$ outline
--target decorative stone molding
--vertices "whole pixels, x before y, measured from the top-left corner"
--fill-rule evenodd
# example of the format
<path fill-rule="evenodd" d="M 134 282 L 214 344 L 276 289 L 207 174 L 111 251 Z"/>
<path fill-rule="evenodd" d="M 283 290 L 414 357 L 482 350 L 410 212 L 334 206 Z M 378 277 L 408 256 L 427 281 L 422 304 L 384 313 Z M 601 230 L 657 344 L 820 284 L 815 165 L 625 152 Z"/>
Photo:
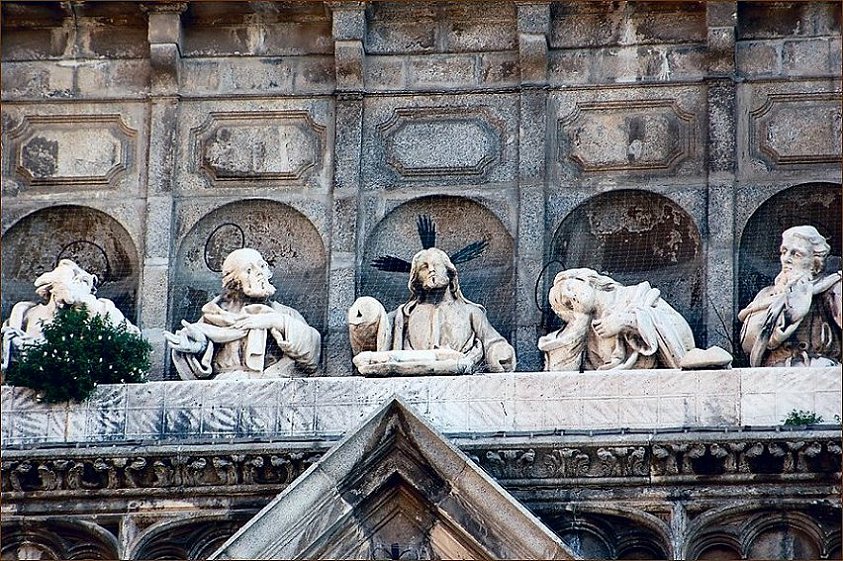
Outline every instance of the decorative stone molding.
<path fill-rule="evenodd" d="M 455 107 L 406 107 L 395 109 L 389 119 L 379 125 L 377 130 L 384 136 L 387 163 L 403 177 L 412 179 L 445 176 L 486 176 L 490 170 L 504 160 L 505 126 L 496 116 L 482 107 L 459 108 Z M 451 141 L 460 138 L 473 140 L 467 143 L 460 143 L 458 152 Z"/>
<path fill-rule="evenodd" d="M 683 161 L 692 157 L 695 143 L 696 116 L 680 107 L 676 99 L 647 99 L 643 100 L 623 100 L 588 102 L 579 102 L 572 111 L 557 121 L 558 161 L 572 160 L 583 172 L 626 171 L 672 171 Z"/>
<path fill-rule="evenodd" d="M 10 150 L 16 175 L 21 179 L 24 185 L 37 189 L 55 190 L 59 188 L 75 189 L 116 188 L 118 180 L 135 164 L 132 157 L 138 132 L 127 126 L 119 113 L 98 115 L 28 115 L 23 117 L 19 126 L 9 133 Z"/>
<path fill-rule="evenodd" d="M 95 490 L 107 491 L 156 489 L 177 487 L 244 486 L 286 486 L 307 469 L 321 454 L 314 451 L 262 453 L 214 453 L 210 446 L 207 451 L 186 453 L 83 457 L 71 454 L 64 458 L 3 460 L 2 465 L 2 492 L 15 494 L 48 491 L 63 491 L 88 493 Z"/>
<path fill-rule="evenodd" d="M 612 444 L 605 436 L 544 444 L 503 448 L 505 439 L 496 444 L 478 445 L 459 443 L 472 460 L 500 482 L 520 480 L 538 484 L 561 480 L 576 480 L 582 485 L 599 485 L 608 478 L 620 480 L 646 480 L 660 484 L 703 478 L 709 481 L 757 481 L 759 477 L 774 476 L 784 480 L 799 481 L 809 476 L 829 480 L 841 472 L 841 443 L 839 437 L 815 433 L 808 435 L 797 433 L 794 437 L 745 434 L 721 439 L 678 436 L 674 439 L 664 436 L 657 442 L 615 440 Z M 33 492 L 50 491 L 81 492 L 127 490 L 135 492 L 151 489 L 182 487 L 197 488 L 287 486 L 323 455 L 327 442 L 302 448 L 282 447 L 273 452 L 254 452 L 243 449 L 215 451 L 213 445 L 193 445 L 189 451 L 136 453 L 124 455 L 86 455 L 83 451 L 67 449 L 49 459 L 20 452 L 5 453 L 2 465 L 2 489 L 4 497 L 21 497 Z"/>
<path fill-rule="evenodd" d="M 771 440 L 756 440 L 749 435 L 744 439 L 693 441 L 681 439 L 656 443 L 635 443 L 607 445 L 586 442 L 568 446 L 537 446 L 525 449 L 470 449 L 473 459 L 498 480 L 542 480 L 575 479 L 580 480 L 614 478 L 647 478 L 654 482 L 668 483 L 672 476 L 755 478 L 760 475 L 775 475 L 798 478 L 805 473 L 829 478 L 841 470 L 841 446 L 839 440 L 828 437 L 794 440 L 783 438 Z"/>
<path fill-rule="evenodd" d="M 843 161 L 843 149 L 841 144 L 843 135 L 843 113 L 841 92 L 815 92 L 806 93 L 768 94 L 762 105 L 749 112 L 749 146 L 753 157 L 763 160 L 770 167 L 797 165 L 832 164 Z"/>
<path fill-rule="evenodd" d="M 322 154 L 327 141 L 326 127 L 315 122 L 307 111 L 290 110 L 286 111 L 252 112 L 212 112 L 200 126 L 191 130 L 195 171 L 200 171 L 208 177 L 213 185 L 226 184 L 255 186 L 255 181 L 275 181 L 302 182 L 307 172 L 320 165 Z"/>

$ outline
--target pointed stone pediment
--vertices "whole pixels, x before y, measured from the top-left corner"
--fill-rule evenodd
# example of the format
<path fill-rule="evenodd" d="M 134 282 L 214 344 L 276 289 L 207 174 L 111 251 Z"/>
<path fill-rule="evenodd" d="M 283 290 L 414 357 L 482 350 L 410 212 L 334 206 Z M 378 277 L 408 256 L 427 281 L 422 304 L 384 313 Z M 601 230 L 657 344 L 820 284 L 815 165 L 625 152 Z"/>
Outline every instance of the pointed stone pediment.
<path fill-rule="evenodd" d="M 475 464 L 399 399 L 394 398 L 345 438 L 270 503 L 214 553 L 211 559 L 292 559 L 296 558 L 441 559 L 515 558 L 572 559 L 576 556 L 547 528 Z"/>

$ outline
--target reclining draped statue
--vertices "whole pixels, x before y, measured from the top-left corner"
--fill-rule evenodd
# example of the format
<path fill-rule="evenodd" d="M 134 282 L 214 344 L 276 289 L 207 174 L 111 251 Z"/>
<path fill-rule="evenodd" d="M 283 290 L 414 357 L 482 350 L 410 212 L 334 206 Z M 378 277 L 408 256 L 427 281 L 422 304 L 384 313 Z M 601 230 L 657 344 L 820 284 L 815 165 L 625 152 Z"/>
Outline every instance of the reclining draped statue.
<path fill-rule="evenodd" d="M 549 301 L 553 310 L 565 325 L 560 329 L 540 338 L 537 345 L 545 355 L 545 370 L 559 371 L 586 370 L 615 370 L 665 368 L 720 368 L 729 366 L 733 357 L 718 346 L 704 350 L 696 348 L 692 330 L 683 316 L 662 299 L 660 291 L 645 281 L 632 286 L 624 286 L 613 279 L 588 268 L 576 268 L 557 273 L 549 294 Z"/>
<path fill-rule="evenodd" d="M 222 265 L 222 294 L 203 306 L 201 318 L 194 323 L 182 322 L 183 328 L 174 333 L 164 332 L 171 346 L 173 363 L 182 379 L 300 376 L 313 373 L 319 364 L 321 348 L 321 334 L 308 324 L 298 311 L 268 299 L 276 292 L 270 281 L 273 272 L 259 252 L 253 249 L 243 248 L 234 251 L 227 256 Z"/>
<path fill-rule="evenodd" d="M 361 374 L 374 376 L 448 374 L 467 374 L 479 371 L 498 372 L 513 371 L 516 365 L 514 349 L 492 326 L 483 307 L 468 300 L 461 291 L 456 268 L 447 254 L 434 246 L 418 252 L 412 259 L 409 283 L 410 299 L 389 314 L 378 301 L 370 297 L 359 297 L 348 311 L 349 331 L 355 366 Z"/>

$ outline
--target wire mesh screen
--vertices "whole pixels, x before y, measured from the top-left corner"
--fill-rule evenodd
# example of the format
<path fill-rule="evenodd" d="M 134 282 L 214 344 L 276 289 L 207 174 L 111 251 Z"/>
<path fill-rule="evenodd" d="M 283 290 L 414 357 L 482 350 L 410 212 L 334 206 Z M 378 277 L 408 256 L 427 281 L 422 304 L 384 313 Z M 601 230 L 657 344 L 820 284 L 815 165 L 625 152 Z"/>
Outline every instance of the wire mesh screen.
<path fill-rule="evenodd" d="M 657 194 L 632 190 L 619 190 L 595 196 L 579 206 L 566 217 L 555 232 L 543 275 L 537 282 L 537 304 L 542 311 L 544 333 L 560 328 L 562 324 L 548 305 L 547 295 L 557 272 L 573 268 L 590 268 L 607 275 L 624 285 L 633 285 L 646 281 L 661 291 L 661 296 L 689 322 L 698 345 L 704 345 L 703 311 L 704 305 L 704 270 L 700 235 L 692 218 L 674 202 Z"/>
<path fill-rule="evenodd" d="M 843 203 L 840 184 L 813 183 L 793 187 L 774 195 L 758 208 L 749 219 L 743 231 L 740 242 L 738 281 L 738 310 L 748 305 L 762 288 L 773 285 L 775 277 L 781 270 L 779 252 L 782 231 L 794 226 L 805 225 L 814 226 L 820 234 L 826 237 L 831 248 L 829 256 L 826 260 L 826 272 L 841 270 L 841 210 Z M 737 333 L 740 323 L 735 323 Z"/>
<path fill-rule="evenodd" d="M 396 208 L 379 223 L 368 237 L 361 265 L 361 281 L 357 296 L 371 296 L 378 299 L 389 312 L 409 299 L 408 281 L 409 275 L 408 268 L 399 266 L 401 261 L 409 264 L 414 254 L 430 244 L 448 253 L 457 268 L 460 287 L 466 298 L 485 307 L 490 322 L 509 341 L 514 327 L 513 316 L 514 291 L 513 278 L 513 240 L 500 220 L 490 211 L 476 202 L 460 197 L 437 196 L 415 199 Z M 378 258 L 395 258 L 393 270 L 384 270 L 376 265 L 389 261 Z"/>
<path fill-rule="evenodd" d="M 138 256 L 130 236 L 118 222 L 104 213 L 90 208 L 75 206 L 55 206 L 35 212 L 23 218 L 3 236 L 2 253 L 2 318 L 6 319 L 15 303 L 21 301 L 40 301 L 33 284 L 37 277 L 55 267 L 60 259 L 71 259 L 88 272 L 98 276 L 97 297 L 111 299 L 129 320 L 136 324 L 136 305 L 139 277 Z"/>
<path fill-rule="evenodd" d="M 226 205 L 213 211 L 199 221 L 187 234 L 179 247 L 175 263 L 175 273 L 172 283 L 169 327 L 173 330 L 179 328 L 182 320 L 193 322 L 199 319 L 204 305 L 222 292 L 222 263 L 229 252 L 245 247 L 252 248 L 260 252 L 273 271 L 272 283 L 277 290 L 272 299 L 299 311 L 310 325 L 324 333 L 327 292 L 326 276 L 327 258 L 323 242 L 316 228 L 304 215 L 284 204 L 265 200 L 246 200 Z"/>

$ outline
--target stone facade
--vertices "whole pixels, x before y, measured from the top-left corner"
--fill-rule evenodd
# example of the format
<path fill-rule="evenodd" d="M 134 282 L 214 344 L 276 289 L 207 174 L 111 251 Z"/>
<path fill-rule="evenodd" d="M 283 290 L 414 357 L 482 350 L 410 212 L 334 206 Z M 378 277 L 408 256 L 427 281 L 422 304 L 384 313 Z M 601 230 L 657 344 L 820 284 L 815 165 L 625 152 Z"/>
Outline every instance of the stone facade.
<path fill-rule="evenodd" d="M 103 280 L 97 296 L 110 299 L 144 332 L 157 351 L 153 380 L 174 380 L 163 338 L 217 293 L 221 259 L 238 246 L 258 249 L 274 267 L 278 300 L 295 308 L 324 336 L 319 380 L 267 381 L 278 390 L 248 424 L 243 401 L 206 410 L 216 390 L 176 381 L 105 389 L 91 404 L 54 411 L 3 387 L 3 556 L 205 558 L 329 448 L 330 442 L 362 420 L 362 410 L 338 407 L 362 399 L 368 412 L 395 392 L 415 406 L 414 390 L 431 406 L 427 419 L 582 555 L 607 558 L 840 557 L 840 428 L 775 429 L 792 408 L 840 414 L 839 367 L 817 374 L 804 369 L 654 374 L 651 382 L 624 386 L 613 378 L 528 374 L 543 368 L 537 338 L 560 327 L 545 298 L 556 271 L 590 267 L 629 285 L 649 280 L 688 321 L 698 345 L 736 349 L 737 313 L 776 275 L 779 232 L 796 224 L 812 224 L 828 238 L 833 256 L 841 256 L 841 7 L 837 2 L 87 2 L 2 2 L 2 318 L 16 301 L 33 299 L 31 281 L 66 256 Z M 345 312 L 357 296 L 372 295 L 392 310 L 406 296 L 406 278 L 369 266 L 381 254 L 409 259 L 421 246 L 413 225 L 421 214 L 437 223 L 439 246 L 449 253 L 477 240 L 490 242 L 482 256 L 459 267 L 465 297 L 486 307 L 490 321 L 515 347 L 519 373 L 454 381 L 340 380 L 352 373 Z M 282 420 L 278 410 L 318 396 L 300 417 Z M 104 418 L 99 407 L 113 402 L 126 416 Z M 165 396 L 186 406 L 168 417 Z M 826 387 L 809 385 L 812 376 L 837 378 Z"/>

